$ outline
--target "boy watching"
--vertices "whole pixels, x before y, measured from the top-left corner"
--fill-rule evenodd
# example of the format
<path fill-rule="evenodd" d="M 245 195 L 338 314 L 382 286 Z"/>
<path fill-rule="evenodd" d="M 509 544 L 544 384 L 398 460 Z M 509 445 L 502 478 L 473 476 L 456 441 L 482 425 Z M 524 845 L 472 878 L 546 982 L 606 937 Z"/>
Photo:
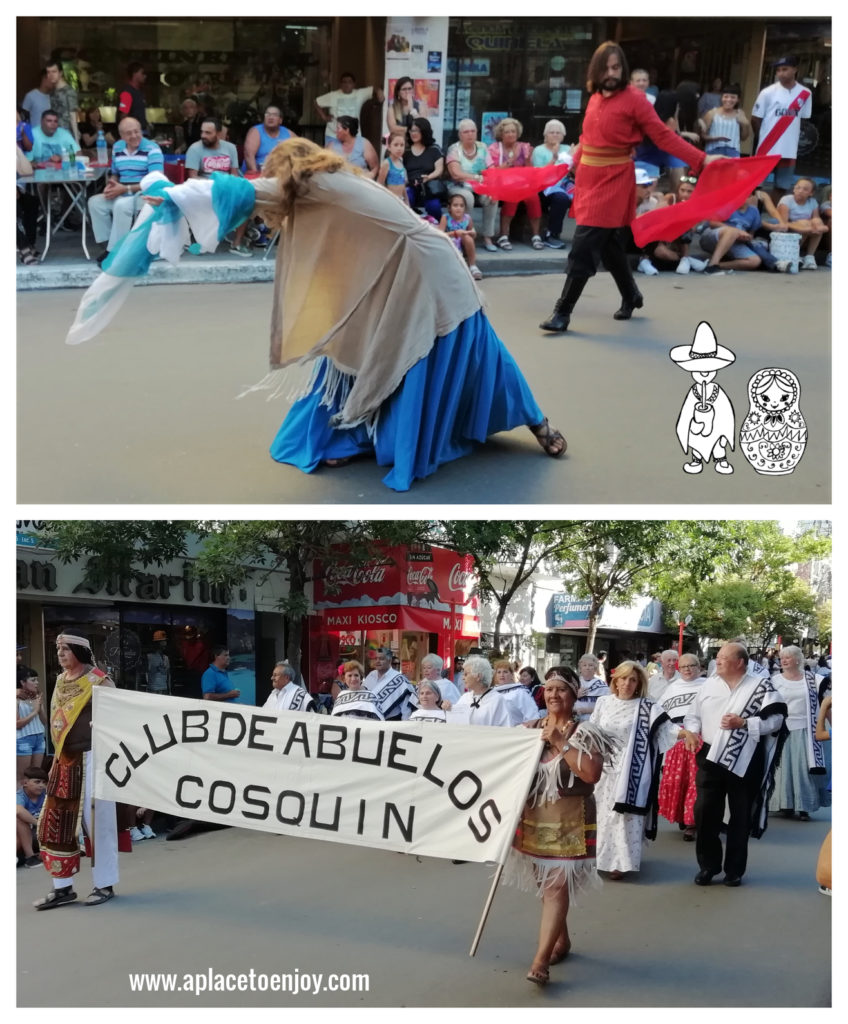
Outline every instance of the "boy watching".
<path fill-rule="evenodd" d="M 16 795 L 16 830 L 18 865 L 27 868 L 40 864 L 42 859 L 34 852 L 36 826 L 45 798 L 48 775 L 42 767 L 30 767 L 25 769 L 23 783 Z"/>

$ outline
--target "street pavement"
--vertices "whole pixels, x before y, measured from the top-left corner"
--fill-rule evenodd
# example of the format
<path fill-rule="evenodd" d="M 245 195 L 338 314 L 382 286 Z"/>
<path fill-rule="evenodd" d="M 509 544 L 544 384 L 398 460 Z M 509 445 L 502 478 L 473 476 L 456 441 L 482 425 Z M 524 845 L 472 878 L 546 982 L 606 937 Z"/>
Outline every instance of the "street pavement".
<path fill-rule="evenodd" d="M 49 891 L 49 878 L 41 867 L 16 871 L 18 1007 L 322 1007 L 543 1007 L 562 1011 L 577 1007 L 666 1007 L 678 1012 L 699 1007 L 828 1007 L 831 989 L 831 900 L 818 893 L 814 876 L 818 849 L 830 825 L 830 809 L 817 812 L 810 823 L 772 818 L 764 839 L 751 841 L 748 870 L 741 888 L 695 887 L 695 850 L 663 819 L 657 841 L 646 848 L 640 875 L 605 885 L 570 912 L 573 954 L 551 970 L 552 983 L 542 991 L 524 980 L 535 948 L 540 910 L 535 896 L 500 887 L 475 959 L 467 956 L 492 876 L 492 868 L 236 829 L 200 834 L 176 843 L 149 839 L 121 858 L 121 881 L 116 899 L 95 909 L 74 905 L 37 913 L 31 903 Z M 128 972 L 208 973 L 215 972 L 369 973 L 368 993 L 130 993 Z M 90 867 L 86 860 L 75 884 L 81 897 L 90 890 Z"/>
<path fill-rule="evenodd" d="M 614 503 L 722 504 L 827 503 L 831 501 L 831 272 L 822 269 L 793 276 L 758 273 L 713 277 L 667 274 L 638 280 L 647 302 L 629 323 L 611 319 L 619 298 L 606 272 L 589 281 L 567 335 L 548 336 L 536 326 L 549 313 L 563 283 L 560 275 L 518 276 L 482 281 L 490 320 L 524 372 L 542 409 L 568 438 L 568 455 L 558 460 L 545 457 L 526 428 L 499 435 L 470 456 L 447 465 L 400 495 L 380 482 L 385 472 L 369 458 L 309 475 L 272 461 L 267 450 L 289 406 L 287 399 L 268 401 L 259 393 L 236 401 L 239 391 L 265 374 L 271 284 L 150 286 L 134 289 L 117 321 L 95 340 L 74 348 L 63 340 L 82 294 L 77 290 L 18 293 L 18 501 L 25 504 L 83 503 L 464 504 L 504 505 Z M 735 406 L 737 436 L 748 409 L 747 381 L 759 369 L 772 366 L 791 368 L 801 381 L 801 408 L 810 434 L 806 452 L 792 476 L 759 476 L 738 450 L 730 455 L 734 475 L 719 476 L 710 465 L 697 477 L 687 475 L 674 427 L 692 378 L 668 358 L 671 347 L 690 342 L 700 320 L 710 321 L 719 342 L 736 353 L 736 361 L 717 376 Z"/>

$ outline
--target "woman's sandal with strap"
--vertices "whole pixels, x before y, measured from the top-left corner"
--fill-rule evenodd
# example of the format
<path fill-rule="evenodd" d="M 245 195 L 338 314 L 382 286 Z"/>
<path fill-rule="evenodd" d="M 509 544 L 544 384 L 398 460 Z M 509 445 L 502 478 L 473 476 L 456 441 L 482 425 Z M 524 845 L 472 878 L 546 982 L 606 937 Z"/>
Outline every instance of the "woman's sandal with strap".
<path fill-rule="evenodd" d="M 541 987 L 546 986 L 550 980 L 547 968 L 538 969 L 531 967 L 526 976 L 526 980 L 527 980 Z"/>
<path fill-rule="evenodd" d="M 537 441 L 548 456 L 555 458 L 559 458 L 564 454 L 567 448 L 567 442 L 562 433 L 555 429 L 551 428 L 547 418 L 540 423 L 530 428 Z M 562 447 L 558 447 L 558 442 L 562 442 Z"/>
<path fill-rule="evenodd" d="M 511 251 L 513 247 L 510 242 L 508 237 L 506 235 L 502 235 L 497 239 L 495 244 L 503 251 Z"/>

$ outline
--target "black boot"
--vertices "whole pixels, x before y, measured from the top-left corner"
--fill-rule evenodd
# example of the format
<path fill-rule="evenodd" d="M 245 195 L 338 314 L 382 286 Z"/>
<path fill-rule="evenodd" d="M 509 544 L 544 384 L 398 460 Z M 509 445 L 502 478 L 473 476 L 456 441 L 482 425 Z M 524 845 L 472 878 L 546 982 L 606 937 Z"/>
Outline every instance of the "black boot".
<path fill-rule="evenodd" d="M 643 308 L 643 297 L 634 284 L 634 290 L 630 297 L 622 300 L 621 307 L 613 314 L 613 318 L 617 320 L 629 320 L 634 310 Z"/>
<path fill-rule="evenodd" d="M 575 278 L 567 276 L 560 298 L 557 301 L 550 317 L 539 325 L 541 329 L 553 332 L 563 332 L 567 330 L 570 320 L 570 316 L 585 286 L 587 278 Z"/>

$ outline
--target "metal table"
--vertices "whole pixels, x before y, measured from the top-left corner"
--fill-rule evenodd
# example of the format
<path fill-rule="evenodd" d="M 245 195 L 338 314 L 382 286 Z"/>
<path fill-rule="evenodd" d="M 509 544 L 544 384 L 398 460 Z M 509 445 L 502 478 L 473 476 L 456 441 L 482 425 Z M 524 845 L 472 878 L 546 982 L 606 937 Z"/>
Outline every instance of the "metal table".
<path fill-rule="evenodd" d="M 39 260 L 44 261 L 49 250 L 51 238 L 64 223 L 70 212 L 75 208 L 79 210 L 82 216 L 82 230 L 81 243 L 86 259 L 91 260 L 86 243 L 88 185 L 103 178 L 109 171 L 109 166 L 89 166 L 82 177 L 74 171 L 65 172 L 58 168 L 37 169 L 29 176 L 17 178 L 17 185 L 45 186 L 36 188 L 46 220 L 45 246 Z M 61 187 L 69 197 L 70 204 L 54 226 L 52 220 L 51 189 Z"/>

